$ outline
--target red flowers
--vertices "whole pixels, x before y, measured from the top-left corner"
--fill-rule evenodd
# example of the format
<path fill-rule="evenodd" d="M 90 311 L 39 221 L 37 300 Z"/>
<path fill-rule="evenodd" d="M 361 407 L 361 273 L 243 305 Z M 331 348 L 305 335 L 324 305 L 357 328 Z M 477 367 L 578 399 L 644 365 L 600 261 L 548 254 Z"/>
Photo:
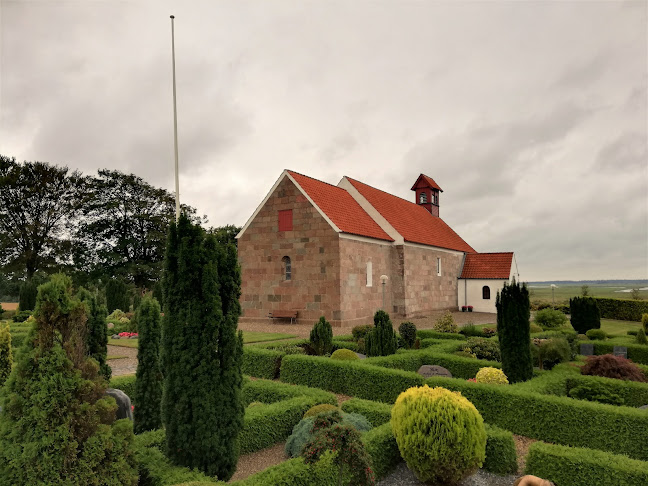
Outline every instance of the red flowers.
<path fill-rule="evenodd" d="M 129 338 L 132 337 L 138 337 L 138 333 L 134 332 L 122 332 L 118 334 L 118 336 L 123 337 Z"/>

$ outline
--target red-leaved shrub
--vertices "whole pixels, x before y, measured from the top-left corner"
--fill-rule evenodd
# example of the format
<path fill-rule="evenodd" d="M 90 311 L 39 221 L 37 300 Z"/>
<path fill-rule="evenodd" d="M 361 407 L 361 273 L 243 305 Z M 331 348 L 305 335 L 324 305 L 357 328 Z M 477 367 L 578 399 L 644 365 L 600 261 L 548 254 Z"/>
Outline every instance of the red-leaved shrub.
<path fill-rule="evenodd" d="M 582 375 L 591 375 L 626 380 L 631 381 L 644 382 L 648 381 L 639 367 L 628 359 L 610 354 L 604 354 L 606 355 L 592 356 L 587 357 L 586 364 L 581 369 Z"/>

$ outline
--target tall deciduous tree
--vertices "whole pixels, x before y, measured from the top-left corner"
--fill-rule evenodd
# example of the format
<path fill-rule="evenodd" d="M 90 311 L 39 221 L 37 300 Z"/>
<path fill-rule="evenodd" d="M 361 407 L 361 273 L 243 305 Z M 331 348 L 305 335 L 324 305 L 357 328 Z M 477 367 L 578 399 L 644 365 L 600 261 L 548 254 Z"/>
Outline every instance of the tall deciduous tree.
<path fill-rule="evenodd" d="M 511 383 L 530 380 L 533 375 L 533 368 L 530 344 L 530 309 L 529 294 L 526 284 L 519 285 L 514 278 L 511 284 L 505 283 L 503 289 L 496 295 L 497 323 L 497 329 L 502 359 L 502 368 Z"/>
<path fill-rule="evenodd" d="M 92 268 L 93 276 L 120 276 L 133 283 L 140 288 L 150 288 L 161 276 L 168 225 L 175 217 L 175 200 L 173 195 L 164 189 L 152 186 L 136 175 L 123 173 L 119 171 L 103 169 L 98 172 L 98 177 L 87 179 L 87 189 L 83 207 L 83 219 L 78 226 L 77 239 L 84 243 L 76 248 L 77 265 L 81 266 L 84 262 Z M 182 210 L 191 215 L 195 215 L 195 209 L 184 205 Z"/>
<path fill-rule="evenodd" d="M 242 427 L 244 410 L 241 398 L 241 385 L 242 333 L 236 331 L 240 309 L 240 269 L 237 262 L 237 253 L 233 245 L 221 246 L 212 235 L 206 236 L 204 231 L 183 214 L 177 224 L 171 224 L 167 246 L 164 280 L 165 307 L 162 341 L 162 363 L 164 372 L 163 415 L 167 441 L 167 454 L 175 463 L 201 470 L 222 480 L 228 480 L 235 470 L 239 451 L 237 436 Z"/>
<path fill-rule="evenodd" d="M 138 404 L 134 416 L 135 421 L 134 430 L 138 433 L 161 428 L 161 404 L 163 384 L 163 379 L 159 359 L 160 340 L 161 334 L 160 307 L 156 299 L 146 295 L 142 300 L 137 310 L 137 316 L 139 340 L 138 351 L 138 362 L 136 374 L 134 402 Z"/>
<path fill-rule="evenodd" d="M 63 263 L 70 248 L 69 227 L 79 207 L 80 195 L 82 191 L 80 174 L 65 167 L 59 167 L 40 162 L 30 162 L 18 163 L 15 159 L 0 155 L 0 266 L 9 271 L 24 272 L 29 281 L 37 270 Z"/>
<path fill-rule="evenodd" d="M 134 439 L 130 420 L 115 421 L 117 406 L 113 398 L 104 396 L 106 382 L 98 374 L 97 363 L 87 358 L 84 337 L 86 330 L 86 306 L 71 296 L 71 280 L 63 275 L 55 275 L 49 282 L 40 287 L 35 311 L 36 321 L 23 345 L 16 364 L 5 386 L 0 389 L 0 404 L 4 410 L 0 414 L 0 485 L 79 485 L 83 484 L 119 486 L 137 484 L 137 469 L 132 443 Z"/>

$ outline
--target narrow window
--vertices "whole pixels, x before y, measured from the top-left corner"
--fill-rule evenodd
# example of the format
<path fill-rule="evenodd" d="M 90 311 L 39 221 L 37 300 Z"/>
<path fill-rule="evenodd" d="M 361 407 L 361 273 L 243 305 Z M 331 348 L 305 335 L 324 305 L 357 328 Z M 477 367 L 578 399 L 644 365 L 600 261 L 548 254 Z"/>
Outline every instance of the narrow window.
<path fill-rule="evenodd" d="M 289 210 L 283 210 L 278 212 L 278 221 L 279 231 L 293 231 L 293 220 L 292 209 Z"/>
<path fill-rule="evenodd" d="M 282 257 L 282 261 L 284 269 L 284 276 L 286 281 L 290 281 L 291 279 L 291 261 L 290 257 L 286 256 Z"/>
<path fill-rule="evenodd" d="M 427 195 L 423 192 L 421 192 L 420 195 L 420 204 L 428 203 L 427 202 Z"/>
<path fill-rule="evenodd" d="M 482 291 L 482 296 L 484 300 L 489 300 L 490 298 L 490 290 L 489 286 L 483 286 Z"/>
<path fill-rule="evenodd" d="M 372 287 L 372 262 L 367 262 L 366 267 L 366 286 L 368 287 Z"/>
<path fill-rule="evenodd" d="M 437 258 L 437 275 L 440 276 L 441 276 L 441 258 Z"/>
<path fill-rule="evenodd" d="M 432 204 L 436 204 L 436 195 L 437 194 L 433 193 L 431 195 L 431 202 Z"/>

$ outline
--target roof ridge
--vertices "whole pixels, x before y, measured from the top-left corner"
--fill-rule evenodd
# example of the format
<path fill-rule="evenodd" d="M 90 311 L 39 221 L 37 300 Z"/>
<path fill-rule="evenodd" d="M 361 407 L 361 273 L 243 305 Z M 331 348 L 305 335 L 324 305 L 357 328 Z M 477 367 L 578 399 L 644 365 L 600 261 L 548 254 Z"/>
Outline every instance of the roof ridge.
<path fill-rule="evenodd" d="M 320 183 L 328 185 L 332 187 L 346 191 L 345 189 L 333 184 L 306 175 L 290 169 L 285 169 L 287 172 L 299 175 L 300 176 L 307 178 Z"/>
<path fill-rule="evenodd" d="M 515 252 L 511 251 L 507 251 L 505 252 L 477 252 L 473 254 L 476 255 L 480 255 L 497 254 L 512 254 Z"/>
<path fill-rule="evenodd" d="M 394 197 L 413 205 L 417 207 L 419 207 L 419 205 L 414 202 L 411 201 L 402 197 L 392 194 L 383 190 L 370 185 L 358 180 L 352 178 L 347 176 L 343 176 L 345 177 L 356 182 L 358 182 L 372 188 L 373 189 L 379 191 L 392 197 Z"/>

